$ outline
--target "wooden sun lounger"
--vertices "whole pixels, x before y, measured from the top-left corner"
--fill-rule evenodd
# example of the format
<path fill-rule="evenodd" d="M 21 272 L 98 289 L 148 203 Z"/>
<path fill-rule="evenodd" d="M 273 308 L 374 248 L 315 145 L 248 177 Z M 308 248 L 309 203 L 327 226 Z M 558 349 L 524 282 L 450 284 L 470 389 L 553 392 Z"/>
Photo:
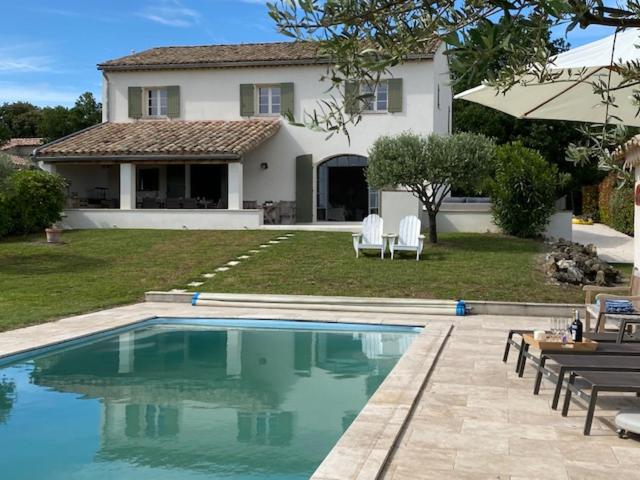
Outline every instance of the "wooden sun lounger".
<path fill-rule="evenodd" d="M 520 349 L 520 359 L 517 368 L 518 376 L 522 378 L 527 359 L 531 360 L 537 369 L 543 358 L 551 354 L 564 355 L 594 355 L 593 351 L 558 350 L 557 349 L 541 351 L 539 357 L 529 352 L 529 345 L 525 342 Z M 609 355 L 632 356 L 640 356 L 640 343 L 633 342 L 631 343 L 613 343 L 600 343 L 595 353 L 604 356 Z"/>
<path fill-rule="evenodd" d="M 640 393 L 640 373 L 634 372 L 602 372 L 580 371 L 573 371 L 570 375 L 568 383 L 562 412 L 562 416 L 567 416 L 570 403 L 573 392 L 580 398 L 588 402 L 588 406 L 584 429 L 584 435 L 589 435 L 591 430 L 595 408 L 599 393 L 604 392 L 631 393 Z M 576 385 L 575 381 L 578 375 L 585 384 L 585 386 Z M 585 391 L 590 389 L 590 394 Z"/>
<path fill-rule="evenodd" d="M 601 355 L 592 352 L 590 355 L 586 354 L 582 355 L 550 354 L 541 357 L 534 387 L 534 395 L 538 395 L 542 378 L 545 378 L 555 383 L 554 393 L 552 403 L 552 409 L 557 409 L 562 388 L 566 374 L 572 371 L 601 371 L 614 372 L 619 371 L 640 372 L 640 359 L 636 356 Z M 555 365 L 548 365 L 546 360 L 554 361 Z"/>

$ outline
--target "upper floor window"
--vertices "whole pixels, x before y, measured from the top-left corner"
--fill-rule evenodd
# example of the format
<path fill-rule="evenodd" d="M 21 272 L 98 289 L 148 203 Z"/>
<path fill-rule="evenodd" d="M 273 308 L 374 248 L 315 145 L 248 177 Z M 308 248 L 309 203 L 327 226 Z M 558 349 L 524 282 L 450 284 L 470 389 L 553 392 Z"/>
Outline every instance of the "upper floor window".
<path fill-rule="evenodd" d="M 146 97 L 147 101 L 146 108 L 146 116 L 167 116 L 168 108 L 168 97 L 166 88 L 151 88 L 146 90 Z"/>
<path fill-rule="evenodd" d="M 280 85 L 273 85 L 269 86 L 257 86 L 258 93 L 257 97 L 258 105 L 258 115 L 279 115 L 281 112 L 281 89 Z"/>
<path fill-rule="evenodd" d="M 360 91 L 360 95 L 369 95 L 363 99 L 364 107 L 365 112 L 388 112 L 388 81 L 381 81 L 376 85 L 366 82 L 361 84 Z"/>

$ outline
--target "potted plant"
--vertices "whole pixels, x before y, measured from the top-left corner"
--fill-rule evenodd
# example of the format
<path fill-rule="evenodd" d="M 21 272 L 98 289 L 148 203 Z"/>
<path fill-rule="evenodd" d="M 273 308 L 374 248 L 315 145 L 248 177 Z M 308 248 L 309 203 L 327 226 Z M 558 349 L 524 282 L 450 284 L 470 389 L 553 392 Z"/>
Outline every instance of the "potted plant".
<path fill-rule="evenodd" d="M 58 225 L 54 223 L 51 227 L 45 229 L 47 243 L 61 243 L 61 235 L 62 229 Z"/>

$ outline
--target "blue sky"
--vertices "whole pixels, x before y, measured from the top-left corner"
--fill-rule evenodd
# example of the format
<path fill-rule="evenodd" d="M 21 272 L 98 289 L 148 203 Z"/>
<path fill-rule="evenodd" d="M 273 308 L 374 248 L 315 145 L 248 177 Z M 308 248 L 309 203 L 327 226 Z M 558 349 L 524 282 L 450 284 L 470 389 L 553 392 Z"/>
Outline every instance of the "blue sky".
<path fill-rule="evenodd" d="M 3 2 L 3 20 L 0 32 L 0 103 L 24 100 L 40 105 L 71 105 L 81 92 L 92 91 L 99 99 L 101 88 L 101 76 L 95 66 L 99 62 L 129 54 L 133 50 L 140 51 L 154 46 L 252 42 L 282 40 L 267 12 L 265 0 L 56 0 L 24 0 L 15 2 Z M 568 39 L 575 46 L 606 36 L 609 29 L 591 29 L 576 31 Z"/>

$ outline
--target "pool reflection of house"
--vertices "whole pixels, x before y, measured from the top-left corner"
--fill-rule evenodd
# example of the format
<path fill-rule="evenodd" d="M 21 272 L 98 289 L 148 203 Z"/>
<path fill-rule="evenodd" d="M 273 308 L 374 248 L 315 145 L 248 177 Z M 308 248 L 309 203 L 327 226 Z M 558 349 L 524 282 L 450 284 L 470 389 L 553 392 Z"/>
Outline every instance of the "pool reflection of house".
<path fill-rule="evenodd" d="M 207 470 L 245 467 L 248 460 L 278 453 L 278 449 L 286 447 L 285 468 L 293 472 L 301 468 L 298 459 L 317 451 L 318 464 L 326 453 L 326 446 L 335 443 L 335 431 L 347 428 L 369 396 L 382 381 L 410 339 L 404 334 L 395 339 L 374 334 L 332 334 L 313 332 L 190 329 L 182 330 L 163 328 L 124 333 L 115 339 L 45 357 L 34 362 L 33 382 L 63 392 L 71 392 L 101 401 L 101 444 L 98 456 L 104 460 L 120 460 L 152 467 L 165 466 Z M 237 443 L 242 443 L 242 457 L 238 457 Z M 340 378 L 340 389 L 335 388 L 335 378 Z M 339 408 L 327 409 L 328 401 Z"/>

